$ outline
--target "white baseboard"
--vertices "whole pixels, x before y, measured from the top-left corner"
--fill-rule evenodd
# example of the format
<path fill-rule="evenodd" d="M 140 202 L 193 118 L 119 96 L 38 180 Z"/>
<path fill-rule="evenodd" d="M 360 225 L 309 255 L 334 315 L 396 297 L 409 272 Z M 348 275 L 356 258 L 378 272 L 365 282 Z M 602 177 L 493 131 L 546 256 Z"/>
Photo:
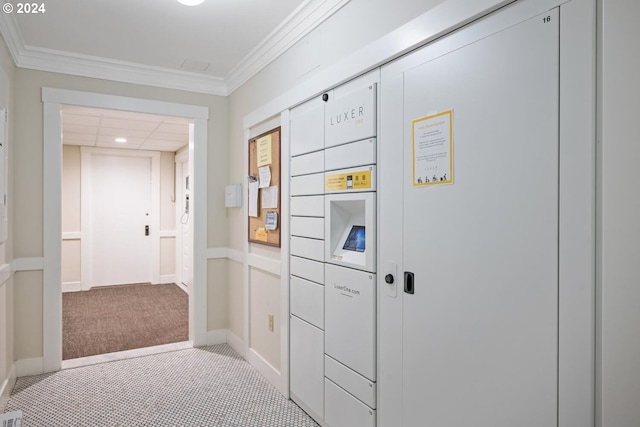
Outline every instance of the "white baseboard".
<path fill-rule="evenodd" d="M 175 283 L 176 281 L 176 275 L 174 274 L 170 274 L 172 275 L 161 275 L 160 278 L 160 284 L 164 284 Z"/>
<path fill-rule="evenodd" d="M 288 384 L 283 384 L 283 378 L 279 371 L 274 367 L 252 348 L 248 348 L 247 355 L 245 359 L 283 395 L 288 397 Z"/>
<path fill-rule="evenodd" d="M 43 357 L 37 357 L 39 358 L 22 359 L 15 361 L 15 372 L 17 377 L 36 375 L 44 373 L 44 362 Z"/>
<path fill-rule="evenodd" d="M 5 380 L 0 386 L 0 413 L 2 413 L 6 410 L 6 406 L 16 381 L 17 378 L 15 366 L 13 363 L 8 376 Z"/>
<path fill-rule="evenodd" d="M 227 330 L 225 329 L 221 329 L 217 330 L 207 331 L 207 345 L 211 345 L 222 344 L 227 342 Z"/>
<path fill-rule="evenodd" d="M 82 291 L 82 289 L 81 282 L 63 282 L 62 285 L 62 291 L 63 293 L 70 292 L 75 292 Z"/>
<path fill-rule="evenodd" d="M 229 330 L 227 330 L 227 344 L 241 356 L 246 359 L 247 347 L 243 340 Z"/>
<path fill-rule="evenodd" d="M 188 288 L 184 283 L 180 282 L 176 282 L 176 285 L 186 293 L 189 294 L 189 292 Z"/>

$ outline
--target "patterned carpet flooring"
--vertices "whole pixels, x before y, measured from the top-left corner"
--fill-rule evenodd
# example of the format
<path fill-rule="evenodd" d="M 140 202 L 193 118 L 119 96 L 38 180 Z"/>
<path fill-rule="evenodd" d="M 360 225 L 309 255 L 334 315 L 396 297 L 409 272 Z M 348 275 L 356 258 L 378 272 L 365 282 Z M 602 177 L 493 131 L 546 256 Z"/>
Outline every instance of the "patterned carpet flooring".
<path fill-rule="evenodd" d="M 311 418 L 292 402 L 286 399 L 251 366 L 226 344 L 190 349 L 60 371 L 55 373 L 19 378 L 6 408 L 7 412 L 18 410 L 24 411 L 22 427 L 37 427 L 76 426 L 85 427 L 130 426 L 170 426 L 297 427 L 318 426 Z"/>

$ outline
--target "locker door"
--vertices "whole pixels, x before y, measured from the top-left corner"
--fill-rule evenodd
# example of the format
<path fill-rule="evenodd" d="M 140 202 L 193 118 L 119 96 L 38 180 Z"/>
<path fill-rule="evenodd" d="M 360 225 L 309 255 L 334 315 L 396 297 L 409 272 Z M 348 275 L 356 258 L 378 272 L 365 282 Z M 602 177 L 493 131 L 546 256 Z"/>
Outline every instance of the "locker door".
<path fill-rule="evenodd" d="M 433 59 L 404 72 L 403 268 L 414 275 L 413 294 L 399 292 L 403 299 L 403 424 L 407 426 L 540 427 L 557 425 L 558 233 L 558 136 L 559 28 L 557 10 L 553 10 Z M 452 109 L 453 184 L 414 186 L 412 121 Z"/>

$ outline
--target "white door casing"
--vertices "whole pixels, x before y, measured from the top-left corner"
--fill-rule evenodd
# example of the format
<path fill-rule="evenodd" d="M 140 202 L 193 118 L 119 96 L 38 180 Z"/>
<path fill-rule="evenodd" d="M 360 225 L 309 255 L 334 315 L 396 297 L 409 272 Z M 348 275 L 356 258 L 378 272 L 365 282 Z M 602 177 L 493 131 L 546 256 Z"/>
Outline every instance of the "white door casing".
<path fill-rule="evenodd" d="M 194 183 L 201 183 L 194 186 L 192 192 L 194 199 L 207 200 L 207 123 L 209 112 L 206 107 L 53 88 L 42 88 L 44 137 L 43 206 L 45 215 L 43 239 L 43 349 L 43 372 L 59 371 L 62 363 L 62 273 L 61 269 L 62 207 L 62 130 L 61 111 L 63 105 L 72 105 L 156 114 L 189 118 L 193 120 L 193 142 L 189 148 L 189 155 L 193 162 Z M 190 297 L 189 326 L 189 339 L 196 347 L 207 343 L 207 213 L 207 202 L 193 205 L 194 237 L 193 273 L 194 284 Z"/>
<path fill-rule="evenodd" d="M 189 161 L 186 151 L 176 155 L 176 186 L 178 189 L 177 195 L 179 199 L 176 206 L 176 221 L 177 239 L 176 262 L 177 280 L 187 291 L 192 285 L 192 239 L 191 202 L 190 183 L 188 184 L 190 174 Z"/>

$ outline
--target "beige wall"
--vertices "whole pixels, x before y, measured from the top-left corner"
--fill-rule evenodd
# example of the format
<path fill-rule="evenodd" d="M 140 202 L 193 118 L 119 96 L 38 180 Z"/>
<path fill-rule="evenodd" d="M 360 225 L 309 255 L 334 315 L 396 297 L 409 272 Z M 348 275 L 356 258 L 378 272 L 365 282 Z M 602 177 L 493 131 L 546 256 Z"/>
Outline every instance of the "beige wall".
<path fill-rule="evenodd" d="M 228 296 L 228 276 L 227 261 L 222 259 L 212 259 L 208 261 L 208 271 L 207 269 L 208 279 L 207 302 L 209 308 L 207 319 L 208 331 L 224 329 L 228 328 L 228 310 L 227 306 Z"/>
<path fill-rule="evenodd" d="M 280 360 L 280 341 L 281 337 L 280 323 L 281 319 L 280 312 L 280 277 L 257 269 L 252 268 L 249 270 L 250 284 L 250 305 L 251 309 L 250 326 L 250 346 L 276 369 L 280 370 L 281 361 Z M 268 328 L 268 315 L 274 315 L 274 330 L 270 331 Z"/>
<path fill-rule="evenodd" d="M 7 186 L 8 206 L 8 240 L 0 244 L 0 265 L 5 265 L 11 262 L 13 258 L 13 244 L 14 240 L 13 226 L 15 219 L 13 207 L 14 201 L 13 181 L 14 163 L 13 159 L 14 147 L 14 130 L 12 120 L 14 113 L 13 109 L 14 89 L 14 77 L 15 67 L 3 41 L 0 41 L 0 108 L 5 108 L 9 111 L 8 132 L 9 137 L 8 152 L 8 182 Z M 4 282 L 0 283 L 0 388 L 9 378 L 14 360 L 14 324 L 14 279 L 11 277 Z M 3 409 L 5 396 L 0 395 L 0 413 Z"/>
<path fill-rule="evenodd" d="M 14 208 L 17 213 L 13 230 L 15 237 L 14 253 L 16 257 L 41 257 L 43 250 L 43 221 L 47 219 L 43 209 L 43 120 L 41 96 L 42 87 L 67 89 L 203 106 L 209 108 L 208 135 L 208 243 L 210 247 L 225 247 L 227 240 L 226 213 L 222 203 L 228 172 L 227 154 L 228 150 L 228 99 L 223 97 L 80 77 L 17 68 L 15 75 L 15 90 L 17 94 L 15 106 L 15 139 L 14 176 L 16 198 Z M 15 312 L 30 316 L 28 321 L 16 326 L 15 340 L 16 344 L 15 357 L 19 359 L 42 356 L 42 273 L 23 273 L 15 275 Z M 218 313 L 225 310 L 226 301 L 216 300 L 208 308 L 209 313 Z M 214 283 L 210 288 L 226 287 L 226 283 Z M 226 327 L 225 321 L 220 327 Z"/>
<path fill-rule="evenodd" d="M 81 232 L 81 227 L 81 155 L 79 146 L 75 146 L 63 145 L 62 162 L 63 162 L 62 175 L 62 232 Z M 69 239 L 63 239 L 62 244 L 62 279 L 63 283 L 75 282 L 80 282 L 81 278 L 81 247 L 79 238 Z"/>

